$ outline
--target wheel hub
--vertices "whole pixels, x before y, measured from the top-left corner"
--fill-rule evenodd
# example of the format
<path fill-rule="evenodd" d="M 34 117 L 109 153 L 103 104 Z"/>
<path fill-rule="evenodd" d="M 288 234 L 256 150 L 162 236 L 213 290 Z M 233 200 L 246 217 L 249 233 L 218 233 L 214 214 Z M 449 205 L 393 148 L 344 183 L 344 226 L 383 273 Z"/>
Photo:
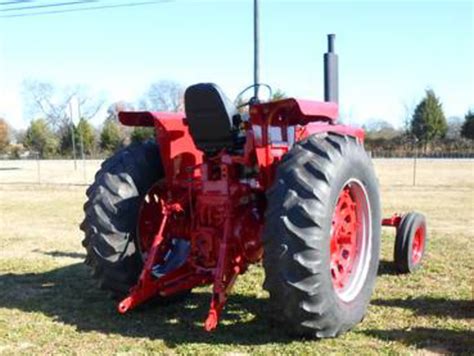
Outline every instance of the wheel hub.
<path fill-rule="evenodd" d="M 138 240 L 138 247 L 143 261 L 146 261 L 147 257 L 160 226 L 163 216 L 162 210 L 164 202 L 160 197 L 164 195 L 158 184 L 152 187 L 147 193 L 144 198 L 141 205 L 138 218 L 137 230 Z M 189 242 L 183 239 L 173 236 L 167 231 L 163 240 L 160 244 L 154 260 L 155 264 L 153 269 L 153 273 L 157 278 L 181 266 L 186 260 L 189 254 L 190 246 Z"/>
<path fill-rule="evenodd" d="M 365 282 L 370 258 L 371 235 L 370 220 L 370 207 L 367 194 L 361 182 L 353 180 L 351 180 L 345 184 L 338 197 L 333 215 L 332 221 L 330 245 L 330 270 L 333 287 L 337 295 L 344 301 L 349 301 L 355 298 Z"/>
<path fill-rule="evenodd" d="M 163 216 L 161 212 L 162 206 L 162 202 L 160 198 L 160 191 L 158 185 L 155 185 L 148 191 L 143 200 L 139 212 L 137 230 L 139 248 L 142 259 L 144 262 L 146 260 L 147 254 L 151 247 L 154 238 L 159 228 L 161 220 Z"/>
<path fill-rule="evenodd" d="M 414 265 L 416 265 L 421 262 L 422 257 L 424 248 L 425 240 L 425 233 L 424 228 L 420 226 L 416 231 L 412 242 L 412 252 L 411 257 L 413 266 Z"/>
<path fill-rule="evenodd" d="M 333 231 L 331 239 L 331 274 L 334 287 L 338 290 L 343 289 L 346 285 L 352 271 L 355 257 L 357 252 L 356 229 L 357 222 L 356 217 L 355 203 L 350 193 L 350 188 L 346 186 L 341 193 L 338 200 L 332 223 L 332 227 Z"/>

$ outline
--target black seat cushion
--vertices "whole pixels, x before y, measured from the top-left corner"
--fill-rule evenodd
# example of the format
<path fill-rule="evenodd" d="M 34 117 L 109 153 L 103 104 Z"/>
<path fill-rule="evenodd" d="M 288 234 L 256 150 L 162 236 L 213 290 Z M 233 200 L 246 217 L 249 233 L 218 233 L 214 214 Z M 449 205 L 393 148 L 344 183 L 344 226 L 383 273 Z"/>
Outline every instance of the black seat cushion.
<path fill-rule="evenodd" d="M 215 152 L 225 148 L 231 148 L 233 145 L 233 129 L 232 118 L 237 113 L 237 109 L 230 100 L 226 97 L 218 86 L 212 83 L 200 83 L 187 88 L 184 95 L 186 117 L 190 128 L 190 132 L 197 147 L 201 150 L 207 153 Z"/>

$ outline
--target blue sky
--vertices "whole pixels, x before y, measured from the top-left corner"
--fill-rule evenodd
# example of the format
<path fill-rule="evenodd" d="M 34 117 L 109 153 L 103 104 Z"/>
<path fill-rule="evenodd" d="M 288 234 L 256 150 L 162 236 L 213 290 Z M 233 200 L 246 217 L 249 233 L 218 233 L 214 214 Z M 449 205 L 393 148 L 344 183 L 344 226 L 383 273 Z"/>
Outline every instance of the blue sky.
<path fill-rule="evenodd" d="M 412 108 L 423 95 L 426 88 L 432 88 L 441 99 L 447 116 L 463 116 L 469 108 L 474 108 L 474 5 L 472 1 L 282 1 L 262 0 L 261 9 L 261 81 L 281 89 L 289 95 L 308 99 L 323 100 L 322 56 L 326 48 L 326 33 L 336 33 L 336 50 L 340 57 L 340 102 L 342 116 L 346 122 L 359 125 L 371 119 L 384 119 L 399 127 L 406 116 L 406 107 Z M 0 18 L 0 114 L 16 127 L 26 127 L 31 118 L 23 115 L 21 85 L 23 79 L 32 78 L 50 81 L 59 85 L 80 84 L 87 86 L 94 95 L 103 95 L 109 103 L 117 100 L 136 101 L 152 82 L 164 79 L 176 80 L 186 86 L 201 81 L 217 82 L 231 98 L 252 81 L 252 1 L 204 1 L 178 0 L 156 5 L 98 11 L 16 18 Z M 98 125 L 104 118 L 102 113 L 92 121 Z M 107 0 L 114 3 L 127 2 L 123 0 Z"/>

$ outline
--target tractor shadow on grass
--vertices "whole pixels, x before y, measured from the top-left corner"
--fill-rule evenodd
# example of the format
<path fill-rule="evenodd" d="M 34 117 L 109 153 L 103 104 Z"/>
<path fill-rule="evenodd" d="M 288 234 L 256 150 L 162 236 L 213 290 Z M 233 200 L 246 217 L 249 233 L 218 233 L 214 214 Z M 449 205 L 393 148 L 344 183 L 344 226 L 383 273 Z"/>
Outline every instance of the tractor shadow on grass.
<path fill-rule="evenodd" d="M 378 338 L 385 341 L 397 341 L 409 346 L 413 346 L 439 354 L 463 353 L 470 354 L 474 353 L 474 331 L 470 330 L 463 330 L 443 329 L 420 327 L 414 327 L 409 329 L 394 329 L 390 330 L 376 329 L 364 330 L 362 333 L 369 336 Z M 422 297 L 416 298 L 398 299 L 376 299 L 371 301 L 372 305 L 394 308 L 395 307 L 409 309 L 417 316 L 429 316 L 439 318 L 464 319 L 467 320 L 474 319 L 474 301 L 470 300 L 455 300 L 444 298 Z"/>
<path fill-rule="evenodd" d="M 407 309 L 411 309 L 416 316 L 433 316 L 442 318 L 447 317 L 455 319 L 474 319 L 474 301 L 470 300 L 452 300 L 445 298 L 420 297 L 418 298 L 396 299 L 376 299 L 371 301 L 371 304 L 379 306 L 396 307 Z"/>
<path fill-rule="evenodd" d="M 408 346 L 413 346 L 424 351 L 430 351 L 435 354 L 472 354 L 474 350 L 474 332 L 470 331 L 451 330 L 419 327 L 416 327 L 405 330 L 406 329 L 382 330 L 376 329 L 366 330 L 362 332 L 363 334 L 380 339 L 386 342 L 395 341 L 400 342 Z"/>
<path fill-rule="evenodd" d="M 74 326 L 77 330 L 86 332 L 93 331 L 130 337 L 148 338 L 152 340 L 162 340 L 169 347 L 190 343 L 217 345 L 239 344 L 244 345 L 259 345 L 271 343 L 291 343 L 295 339 L 288 336 L 281 325 L 272 325 L 267 300 L 234 293 L 230 297 L 217 332 L 209 334 L 203 330 L 202 324 L 207 314 L 210 297 L 210 292 L 198 291 L 182 302 L 164 305 L 148 304 L 125 315 L 119 315 L 115 308 L 117 304 L 107 297 L 106 293 L 98 289 L 96 283 L 90 276 L 89 269 L 81 262 L 42 273 L 10 274 L 0 275 L 0 308 L 18 309 L 28 313 L 41 313 L 59 322 Z M 462 331 L 413 327 L 409 330 L 398 330 L 372 329 L 359 331 L 365 335 L 387 341 L 397 341 L 420 348 L 438 350 L 445 352 L 472 351 L 474 336 L 473 331 Z M 438 298 L 421 297 L 414 299 L 376 299 L 371 303 L 380 306 L 410 308 L 418 315 L 433 315 L 437 317 L 466 318 L 473 318 L 473 302 Z"/>
<path fill-rule="evenodd" d="M 240 294 L 232 294 L 223 314 L 221 323 L 216 333 L 208 333 L 203 330 L 203 322 L 207 314 L 210 298 L 210 292 L 197 291 L 184 301 L 165 305 L 147 304 L 125 315 L 119 315 L 115 308 L 117 303 L 110 299 L 105 292 L 99 290 L 87 267 L 82 262 L 42 273 L 16 274 L 5 274 L 0 276 L 0 308 L 18 309 L 27 312 L 40 312 L 59 322 L 72 325 L 80 331 L 94 331 L 131 337 L 143 337 L 153 339 L 162 339 L 169 347 L 189 343 L 255 345 L 278 342 L 283 343 L 294 341 L 279 327 L 270 327 L 269 312 L 266 300 Z"/>
<path fill-rule="evenodd" d="M 396 268 L 395 262 L 387 260 L 383 260 L 381 259 L 379 263 L 378 274 L 378 276 L 385 275 L 398 275 L 399 273 Z"/>
<path fill-rule="evenodd" d="M 39 249 L 36 249 L 31 252 L 35 252 L 43 254 L 47 256 L 56 257 L 64 257 L 78 259 L 84 260 L 87 254 L 83 253 L 71 252 L 66 252 L 57 250 L 53 251 L 43 251 Z"/>

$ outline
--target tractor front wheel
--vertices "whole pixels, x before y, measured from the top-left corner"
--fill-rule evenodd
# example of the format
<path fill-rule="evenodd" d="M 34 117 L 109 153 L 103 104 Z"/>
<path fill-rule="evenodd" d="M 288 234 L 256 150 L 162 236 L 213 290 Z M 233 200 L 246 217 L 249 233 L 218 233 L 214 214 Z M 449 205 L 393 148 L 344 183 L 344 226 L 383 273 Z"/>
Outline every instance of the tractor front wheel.
<path fill-rule="evenodd" d="M 268 204 L 264 233 L 264 265 L 266 276 L 264 286 L 270 293 L 270 302 L 275 310 L 273 314 L 290 332 L 305 336 L 334 337 L 350 329 L 363 319 L 372 293 L 378 269 L 380 242 L 380 207 L 378 185 L 370 158 L 359 141 L 352 137 L 329 133 L 314 135 L 294 145 L 278 166 L 274 184 L 268 193 Z"/>
<path fill-rule="evenodd" d="M 397 232 L 395 242 L 394 259 L 397 270 L 401 273 L 411 273 L 417 270 L 421 265 L 427 243 L 426 219 L 421 213 L 412 212 L 403 216 L 401 222 L 397 228 Z"/>

